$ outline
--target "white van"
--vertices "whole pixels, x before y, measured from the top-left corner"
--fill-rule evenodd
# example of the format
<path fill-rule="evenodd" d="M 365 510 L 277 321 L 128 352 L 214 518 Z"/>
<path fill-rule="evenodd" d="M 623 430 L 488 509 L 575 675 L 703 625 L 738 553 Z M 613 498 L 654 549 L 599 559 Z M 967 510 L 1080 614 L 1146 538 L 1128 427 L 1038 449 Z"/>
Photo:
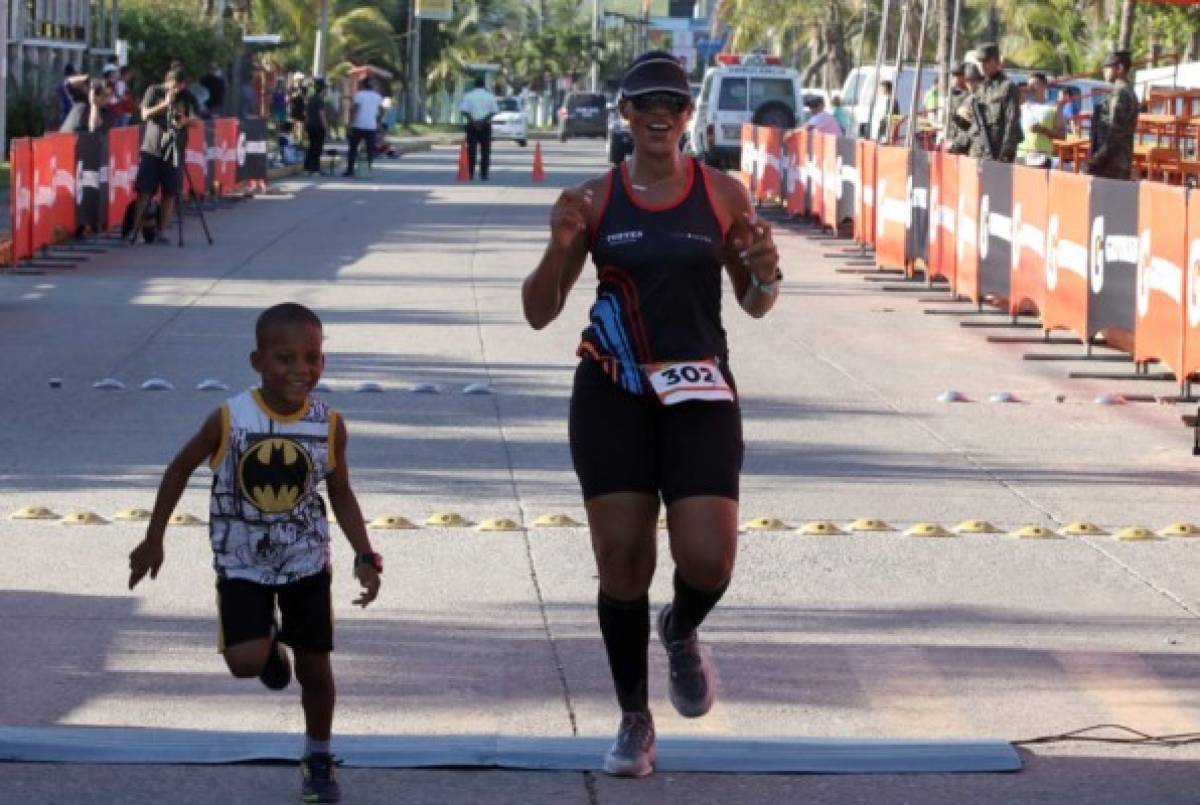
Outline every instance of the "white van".
<path fill-rule="evenodd" d="M 716 65 L 706 71 L 687 136 L 690 150 L 711 165 L 719 167 L 731 167 L 740 164 L 742 124 L 749 122 L 789 129 L 795 127 L 803 112 L 803 91 L 799 71 L 781 65 L 777 57 L 755 54 L 745 57 L 719 53 Z"/>
<path fill-rule="evenodd" d="M 850 115 L 854 130 L 846 133 L 855 136 L 865 136 L 878 132 L 880 123 L 885 113 L 884 104 L 881 99 L 875 101 L 873 126 L 867 127 L 868 116 L 872 114 L 872 99 L 877 95 L 876 69 L 873 64 L 853 69 L 844 83 L 841 93 L 841 103 Z M 902 65 L 899 82 L 895 81 L 896 71 L 894 65 L 884 65 L 881 71 L 882 79 L 893 81 L 893 93 L 901 115 L 910 118 L 913 84 L 917 73 L 916 65 Z M 938 69 L 935 64 L 925 64 L 921 70 L 921 82 L 917 97 L 918 109 L 922 108 L 924 95 L 937 81 Z"/>

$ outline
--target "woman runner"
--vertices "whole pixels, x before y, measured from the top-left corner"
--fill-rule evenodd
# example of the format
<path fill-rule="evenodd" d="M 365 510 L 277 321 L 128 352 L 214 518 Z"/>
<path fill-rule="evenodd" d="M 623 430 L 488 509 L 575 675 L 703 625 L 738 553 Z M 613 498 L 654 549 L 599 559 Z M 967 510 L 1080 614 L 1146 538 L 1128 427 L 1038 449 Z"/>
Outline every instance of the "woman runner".
<path fill-rule="evenodd" d="M 765 315 L 776 301 L 782 276 L 769 225 L 757 221 L 742 185 L 681 152 L 678 145 L 693 108 L 686 72 L 668 52 L 651 51 L 635 60 L 623 76 L 618 111 L 628 120 L 635 146 L 629 160 L 605 175 L 563 192 L 551 210 L 551 239 L 539 264 L 523 285 L 524 314 L 532 327 L 540 330 L 557 317 L 590 252 L 599 274 L 597 293 L 579 348 L 569 420 L 571 454 L 582 488 L 599 575 L 598 618 L 622 715 L 615 743 L 604 758 L 609 774 L 640 777 L 651 773 L 656 757 L 655 733 L 647 693 L 647 657 L 650 626 L 648 592 L 656 565 L 656 530 L 660 496 L 666 507 L 670 547 L 676 566 L 673 601 L 660 611 L 655 624 L 670 660 L 670 701 L 684 717 L 702 717 L 714 704 L 715 682 L 710 657 L 699 645 L 697 628 L 727 590 L 736 554 L 739 481 L 743 452 L 740 412 L 720 316 L 723 265 L 742 309 L 755 318 Z"/>

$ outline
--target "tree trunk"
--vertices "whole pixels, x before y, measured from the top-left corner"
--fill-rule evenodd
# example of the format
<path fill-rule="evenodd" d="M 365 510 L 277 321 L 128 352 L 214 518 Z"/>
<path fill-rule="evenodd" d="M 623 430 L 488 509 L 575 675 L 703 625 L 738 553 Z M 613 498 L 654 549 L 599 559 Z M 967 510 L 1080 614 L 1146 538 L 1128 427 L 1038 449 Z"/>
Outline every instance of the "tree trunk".
<path fill-rule="evenodd" d="M 1121 4 L 1118 30 L 1117 49 L 1124 50 L 1130 50 L 1133 32 L 1133 25 L 1136 6 L 1136 0 L 1122 0 Z"/>
<path fill-rule="evenodd" d="M 831 6 L 831 14 L 829 22 L 825 29 L 825 36 L 824 40 L 828 54 L 827 75 L 826 88 L 841 88 L 851 68 L 850 55 L 846 46 L 846 33 L 842 10 L 840 2 L 834 2 Z"/>
<path fill-rule="evenodd" d="M 938 16 L 938 33 L 936 58 L 939 69 L 938 85 L 940 98 L 947 98 L 949 87 L 949 75 L 954 57 L 951 52 L 955 4 L 954 0 L 936 0 L 936 8 Z"/>
<path fill-rule="evenodd" d="M 815 56 L 813 61 L 805 71 L 802 76 L 801 81 L 802 86 L 809 86 L 814 78 L 823 68 L 829 56 L 829 51 L 824 51 Z"/>

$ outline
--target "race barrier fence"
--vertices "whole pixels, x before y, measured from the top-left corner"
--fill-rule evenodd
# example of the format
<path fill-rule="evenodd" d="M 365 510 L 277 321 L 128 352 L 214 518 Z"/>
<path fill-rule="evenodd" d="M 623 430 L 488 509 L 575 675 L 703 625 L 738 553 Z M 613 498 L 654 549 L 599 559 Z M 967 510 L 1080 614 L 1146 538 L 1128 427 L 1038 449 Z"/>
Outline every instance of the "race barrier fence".
<path fill-rule="evenodd" d="M 853 241 L 874 250 L 875 267 L 946 280 L 954 297 L 1017 315 L 1039 316 L 1044 330 L 1065 329 L 1087 344 L 1100 335 L 1106 344 L 1129 352 L 1139 365 L 1156 361 L 1175 376 L 1185 393 L 1200 367 L 1200 191 L 1149 181 L 1118 181 L 1055 170 L 1048 170 L 823 134 L 804 129 L 766 134 L 764 128 L 747 124 L 743 129 L 743 178 L 757 204 L 778 204 L 788 216 L 806 217 L 837 233 L 847 226 Z"/>
<path fill-rule="evenodd" d="M 102 133 L 52 133 L 35 139 L 16 138 L 10 142 L 10 182 L 11 260 L 13 265 L 30 259 L 45 248 L 83 235 L 105 233 L 121 227 L 128 204 L 133 203 L 142 130 L 138 127 L 121 127 Z M 191 123 L 182 144 L 185 170 L 191 181 L 180 188 L 200 199 L 234 193 L 242 186 L 264 186 L 267 178 L 266 125 L 261 119 L 223 119 Z"/>

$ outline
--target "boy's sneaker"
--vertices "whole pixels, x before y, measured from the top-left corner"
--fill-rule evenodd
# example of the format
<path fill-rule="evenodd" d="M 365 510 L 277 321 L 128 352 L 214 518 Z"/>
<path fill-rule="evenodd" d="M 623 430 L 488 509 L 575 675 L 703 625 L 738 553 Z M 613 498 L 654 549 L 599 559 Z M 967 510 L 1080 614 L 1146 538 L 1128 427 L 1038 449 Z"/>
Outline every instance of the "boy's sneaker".
<path fill-rule="evenodd" d="M 278 638 L 278 629 L 276 628 L 273 634 L 272 642 L 265 665 L 259 675 L 260 681 L 269 689 L 278 691 L 284 689 L 289 685 L 292 675 L 291 665 L 285 648 Z"/>
<path fill-rule="evenodd" d="M 615 741 L 605 757 L 604 769 L 610 775 L 622 777 L 643 777 L 652 773 L 657 756 L 656 739 L 653 721 L 649 713 L 628 712 L 623 714 Z"/>
<path fill-rule="evenodd" d="M 693 718 L 705 715 L 711 708 L 715 699 L 716 687 L 715 676 L 709 655 L 700 645 L 695 631 L 683 639 L 668 640 L 667 627 L 673 605 L 668 604 L 659 613 L 657 620 L 657 632 L 668 656 L 670 676 L 669 683 L 669 697 L 676 710 L 684 717 Z"/>
<path fill-rule="evenodd" d="M 327 753 L 312 753 L 302 758 L 300 762 L 302 777 L 302 801 L 306 803 L 340 803 L 340 788 L 335 778 L 334 768 L 335 762 L 333 756 Z"/>

